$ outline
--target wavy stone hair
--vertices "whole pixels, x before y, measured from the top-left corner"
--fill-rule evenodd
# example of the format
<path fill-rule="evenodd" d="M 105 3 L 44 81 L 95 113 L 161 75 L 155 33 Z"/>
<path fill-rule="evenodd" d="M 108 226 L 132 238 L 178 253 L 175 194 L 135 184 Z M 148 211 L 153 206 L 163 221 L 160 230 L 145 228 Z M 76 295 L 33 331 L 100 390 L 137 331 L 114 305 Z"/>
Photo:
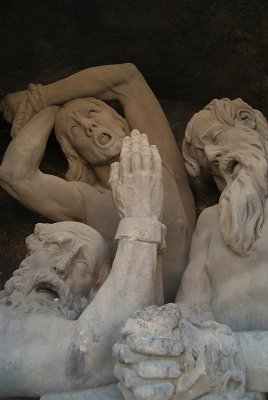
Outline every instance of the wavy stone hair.
<path fill-rule="evenodd" d="M 194 157 L 191 150 L 192 139 L 196 121 L 202 114 L 204 110 L 210 111 L 211 117 L 217 119 L 220 123 L 233 126 L 241 110 L 248 110 L 253 113 L 255 120 L 255 129 L 264 140 L 268 140 L 268 124 L 266 119 L 262 113 L 250 106 L 240 98 L 232 100 L 226 98 L 221 99 L 215 99 L 211 102 L 202 110 L 194 115 L 188 124 L 186 129 L 182 147 L 182 152 L 185 163 L 186 170 L 191 176 L 196 177 L 200 174 L 200 166 L 198 162 Z"/>
<path fill-rule="evenodd" d="M 67 181 L 79 181 L 91 184 L 94 183 L 95 179 L 94 171 L 92 167 L 89 163 L 82 159 L 72 146 L 66 133 L 67 127 L 67 122 L 72 118 L 70 114 L 74 111 L 78 112 L 84 109 L 86 103 L 93 104 L 93 105 L 106 110 L 117 120 L 124 124 L 124 128 L 126 132 L 129 132 L 129 128 L 125 119 L 121 116 L 112 108 L 103 101 L 90 97 L 86 98 L 81 98 L 73 100 L 65 104 L 60 110 L 57 115 L 55 123 L 55 131 L 57 139 L 65 156 L 66 156 L 68 163 L 68 170 L 65 176 Z"/>

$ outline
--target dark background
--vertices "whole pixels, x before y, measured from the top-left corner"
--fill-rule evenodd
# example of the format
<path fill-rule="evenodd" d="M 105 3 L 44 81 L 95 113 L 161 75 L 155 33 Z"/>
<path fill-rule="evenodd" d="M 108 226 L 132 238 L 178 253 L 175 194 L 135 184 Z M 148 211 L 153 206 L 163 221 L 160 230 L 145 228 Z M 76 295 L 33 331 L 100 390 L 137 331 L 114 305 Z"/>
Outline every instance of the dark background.
<path fill-rule="evenodd" d="M 166 100 L 162 102 L 179 143 L 186 123 L 194 112 L 215 97 L 241 97 L 255 107 L 267 114 L 268 60 L 268 10 L 265 0 L 234 0 L 81 0 L 0 0 L 0 98 L 13 91 L 24 89 L 29 82 L 49 83 L 87 67 L 101 64 L 134 62 L 144 75 L 158 97 Z M 0 287 L 24 256 L 24 239 L 33 229 L 34 223 L 45 219 L 25 209 L 0 190 Z M 52 136 L 43 165 L 45 171 L 61 174 L 65 168 L 65 162 L 55 141 Z M 9 141 L 10 126 L 0 116 L 0 155 L 2 156 Z M 197 199 L 200 207 L 215 201 L 216 193 L 212 186 L 205 200 Z"/>

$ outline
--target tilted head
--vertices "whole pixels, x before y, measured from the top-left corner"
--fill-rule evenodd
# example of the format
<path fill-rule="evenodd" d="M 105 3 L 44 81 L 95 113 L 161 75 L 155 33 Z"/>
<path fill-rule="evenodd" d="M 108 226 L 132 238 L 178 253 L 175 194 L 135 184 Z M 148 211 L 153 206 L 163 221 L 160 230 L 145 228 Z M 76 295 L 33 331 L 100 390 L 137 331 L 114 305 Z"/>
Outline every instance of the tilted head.
<path fill-rule="evenodd" d="M 91 98 L 76 99 L 65 104 L 60 110 L 57 115 L 55 125 L 56 136 L 67 159 L 69 164 L 69 169 L 66 175 L 67 180 L 83 181 L 89 183 L 93 182 L 94 176 L 91 166 L 95 166 L 109 164 L 119 156 L 123 138 L 129 133 L 129 129 L 126 120 L 122 117 L 112 108 L 102 101 L 89 97 Z"/>
<path fill-rule="evenodd" d="M 37 224 L 34 233 L 26 239 L 28 253 L 25 259 L 14 273 L 12 278 L 6 284 L 4 289 L 7 296 L 3 301 L 19 312 L 50 312 L 65 316 L 70 319 L 76 319 L 92 299 L 106 278 L 109 270 L 107 246 L 102 237 L 98 232 L 86 225 L 76 222 L 61 222 L 53 224 Z"/>
<path fill-rule="evenodd" d="M 260 234 L 264 218 L 264 204 L 267 193 L 267 152 L 266 148 L 268 136 L 268 123 L 260 111 L 253 109 L 241 99 L 230 100 L 225 98 L 220 100 L 215 99 L 201 111 L 193 116 L 186 129 L 183 145 L 183 154 L 186 168 L 191 176 L 198 176 L 201 167 L 213 176 L 221 194 L 219 205 L 220 213 L 220 226 L 224 241 L 236 253 L 240 255 L 248 255 L 254 246 L 255 242 Z"/>

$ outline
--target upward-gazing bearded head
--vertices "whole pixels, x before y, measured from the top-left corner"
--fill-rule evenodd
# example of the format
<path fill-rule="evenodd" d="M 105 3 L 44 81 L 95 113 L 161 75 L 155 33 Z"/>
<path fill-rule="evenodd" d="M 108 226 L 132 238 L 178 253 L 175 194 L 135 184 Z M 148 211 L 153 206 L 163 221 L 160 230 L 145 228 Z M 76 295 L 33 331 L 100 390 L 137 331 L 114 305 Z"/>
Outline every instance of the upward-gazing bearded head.
<path fill-rule="evenodd" d="M 7 282 L 4 289 L 5 296 L 0 303 L 10 307 L 20 314 L 32 312 L 41 312 L 52 313 L 70 319 L 76 319 L 90 302 L 108 275 L 108 255 L 106 243 L 98 232 L 86 225 L 76 222 L 61 222 L 53 224 L 37 224 L 34 233 L 26 239 L 28 253 L 25 259 Z"/>
<path fill-rule="evenodd" d="M 183 144 L 183 155 L 187 171 L 193 176 L 198 176 L 202 168 L 212 175 L 219 189 L 222 193 L 219 201 L 220 221 L 220 228 L 224 241 L 236 254 L 244 256 L 249 255 L 261 233 L 262 226 L 264 221 L 264 206 L 267 195 L 267 162 L 266 145 L 268 137 L 268 124 L 261 112 L 253 109 L 241 99 L 236 99 L 232 101 L 228 99 L 214 100 L 201 111 L 193 116 L 187 127 Z"/>

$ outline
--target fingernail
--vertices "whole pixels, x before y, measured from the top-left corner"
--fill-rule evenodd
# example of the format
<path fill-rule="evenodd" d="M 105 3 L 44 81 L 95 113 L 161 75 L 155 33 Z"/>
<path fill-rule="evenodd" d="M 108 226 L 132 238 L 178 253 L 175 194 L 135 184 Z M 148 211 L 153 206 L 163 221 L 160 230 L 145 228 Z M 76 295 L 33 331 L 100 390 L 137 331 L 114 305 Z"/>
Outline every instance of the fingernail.
<path fill-rule="evenodd" d="M 131 135 L 137 136 L 135 135 L 140 135 L 140 133 L 137 129 L 133 129 L 135 130 L 132 130 Z"/>

